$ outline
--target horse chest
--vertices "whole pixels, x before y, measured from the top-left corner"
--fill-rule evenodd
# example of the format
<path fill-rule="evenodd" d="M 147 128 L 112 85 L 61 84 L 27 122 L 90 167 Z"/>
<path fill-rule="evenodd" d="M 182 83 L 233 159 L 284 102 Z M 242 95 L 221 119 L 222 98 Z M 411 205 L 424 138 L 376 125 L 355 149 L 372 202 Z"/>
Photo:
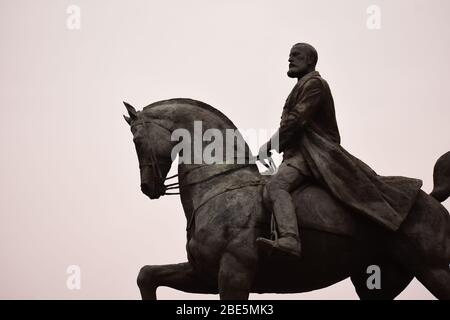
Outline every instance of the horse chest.
<path fill-rule="evenodd" d="M 220 237 L 216 237 L 212 234 L 206 234 L 199 236 L 193 236 L 188 242 L 187 246 L 188 256 L 192 261 L 193 263 L 197 263 L 203 265 L 217 265 L 220 260 L 222 249 L 224 247 L 223 242 Z"/>

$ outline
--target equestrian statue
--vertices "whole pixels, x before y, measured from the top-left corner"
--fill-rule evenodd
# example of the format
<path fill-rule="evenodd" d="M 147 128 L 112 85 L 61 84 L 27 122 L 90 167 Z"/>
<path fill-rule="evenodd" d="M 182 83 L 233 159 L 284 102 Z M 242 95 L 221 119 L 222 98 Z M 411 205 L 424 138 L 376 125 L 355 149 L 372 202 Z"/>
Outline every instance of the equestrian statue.
<path fill-rule="evenodd" d="M 227 130 L 239 132 L 233 122 L 218 110 L 200 101 L 180 98 L 155 102 L 138 111 L 128 103 L 124 103 L 128 112 L 125 118 L 131 129 L 139 163 L 142 192 L 152 200 L 164 195 L 179 194 L 187 222 L 187 262 L 166 265 L 148 265 L 141 268 L 137 281 L 143 299 L 156 299 L 156 288 L 164 286 L 191 293 L 219 294 L 221 299 L 248 299 L 250 293 L 299 293 L 326 287 L 350 277 L 360 299 L 395 299 L 415 276 L 437 299 L 450 299 L 450 228 L 449 213 L 441 203 L 450 196 L 450 151 L 437 160 L 434 170 L 434 188 L 430 195 L 421 190 L 422 180 L 397 176 L 381 176 L 341 146 L 333 99 L 329 85 L 315 69 L 318 59 L 317 51 L 310 44 L 298 43 L 290 51 L 288 77 L 298 79 L 284 105 L 279 128 L 269 141 L 261 146 L 257 156 L 252 155 L 247 144 L 216 144 L 216 162 L 201 157 L 212 150 L 208 139 L 196 140 L 196 135 L 210 133 L 226 135 Z M 271 150 L 284 154 L 282 164 L 270 175 L 261 175 L 255 162 L 271 163 Z M 380 268 L 382 285 L 376 289 L 367 287 L 367 267 L 375 264 Z M 179 159 L 177 175 L 168 177 L 168 173 L 177 155 Z M 180 132 L 194 138 L 183 141 L 186 148 L 181 148 L 177 138 Z M 242 148 L 245 158 L 233 157 L 230 162 L 229 153 L 238 154 Z M 176 177 L 179 182 L 165 183 Z M 222 151 L 217 162 L 217 151 Z M 202 125 L 199 133 L 198 122 Z"/>

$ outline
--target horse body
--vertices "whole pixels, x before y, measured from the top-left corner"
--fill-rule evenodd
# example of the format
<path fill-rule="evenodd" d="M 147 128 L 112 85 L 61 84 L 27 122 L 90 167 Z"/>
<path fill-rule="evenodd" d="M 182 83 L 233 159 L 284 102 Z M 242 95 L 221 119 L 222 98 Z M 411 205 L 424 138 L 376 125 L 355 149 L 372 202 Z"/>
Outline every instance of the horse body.
<path fill-rule="evenodd" d="M 223 298 L 245 298 L 248 293 L 291 293 L 304 292 L 323 288 L 350 277 L 356 286 L 361 288 L 359 293 L 361 298 L 393 298 L 401 292 L 414 277 L 405 267 L 394 261 L 390 252 L 385 248 L 394 241 L 394 235 L 366 220 L 346 210 L 334 199 L 322 189 L 312 186 L 294 192 L 293 197 L 296 204 L 300 232 L 304 245 L 301 261 L 259 255 L 254 244 L 257 237 L 269 235 L 269 214 L 262 205 L 261 186 L 250 186 L 224 193 L 210 200 L 195 212 L 195 219 L 191 226 L 187 247 L 189 263 L 199 276 L 198 283 L 208 283 L 212 289 L 209 293 L 220 292 L 218 285 L 221 268 L 229 268 L 233 270 L 233 276 L 239 277 L 238 271 L 241 266 L 240 283 L 244 284 L 248 278 L 252 279 L 251 284 L 238 296 L 240 289 L 235 287 L 229 296 L 222 294 Z M 377 265 L 382 269 L 385 288 L 373 291 L 366 290 L 366 281 L 369 276 L 366 271 L 370 265 Z M 317 198 L 318 193 L 322 197 L 319 207 L 307 202 Z M 234 259 L 226 260 L 229 256 L 238 258 Z M 316 212 L 320 212 L 319 221 Z M 241 179 L 241 174 L 235 178 Z"/>
<path fill-rule="evenodd" d="M 449 248 L 450 228 L 448 213 L 438 201 L 423 192 L 418 195 L 416 203 L 399 230 L 393 233 L 344 207 L 325 190 L 314 185 L 294 191 L 293 196 L 296 206 L 303 247 L 301 260 L 296 260 L 264 255 L 258 252 L 255 241 L 258 236 L 270 236 L 270 216 L 262 202 L 262 193 L 264 182 L 255 165 L 247 164 L 239 166 L 214 164 L 210 165 L 180 164 L 178 168 L 181 199 L 187 220 L 188 231 L 187 244 L 188 261 L 180 264 L 142 267 L 138 277 L 138 283 L 143 299 L 156 299 L 156 289 L 160 286 L 168 286 L 185 292 L 219 294 L 222 299 L 247 299 L 250 293 L 288 293 L 303 292 L 323 288 L 350 277 L 360 298 L 369 299 L 393 299 L 404 289 L 415 275 L 437 298 L 450 298 Z M 192 121 L 201 120 L 206 127 L 221 130 L 236 128 L 231 121 L 215 109 L 194 100 L 175 99 L 153 104 L 142 111 L 149 120 L 161 121 L 172 130 L 183 128 L 193 133 Z M 382 289 L 369 290 L 366 283 L 368 277 L 367 268 L 372 265 L 380 266 L 382 274 Z M 171 165 L 162 168 L 166 176 Z M 156 152 L 159 158 L 168 156 Z"/>

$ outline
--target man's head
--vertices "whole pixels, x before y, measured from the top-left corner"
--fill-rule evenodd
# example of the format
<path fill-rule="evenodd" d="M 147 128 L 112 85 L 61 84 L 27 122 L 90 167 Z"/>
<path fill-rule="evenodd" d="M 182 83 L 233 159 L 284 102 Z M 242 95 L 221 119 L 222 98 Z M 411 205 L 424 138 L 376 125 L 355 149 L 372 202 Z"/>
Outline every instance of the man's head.
<path fill-rule="evenodd" d="M 317 52 L 314 47 L 306 43 L 296 43 L 292 48 L 289 57 L 289 69 L 287 75 L 292 78 L 300 78 L 306 74 L 314 70 L 318 60 L 318 56 Z"/>

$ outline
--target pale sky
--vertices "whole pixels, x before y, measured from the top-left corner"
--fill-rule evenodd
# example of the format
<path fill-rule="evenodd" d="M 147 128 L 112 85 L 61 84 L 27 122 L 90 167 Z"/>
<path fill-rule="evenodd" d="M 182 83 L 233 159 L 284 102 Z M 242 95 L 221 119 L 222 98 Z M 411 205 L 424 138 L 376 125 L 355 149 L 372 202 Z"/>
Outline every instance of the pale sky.
<path fill-rule="evenodd" d="M 61 299 L 140 299 L 136 278 L 140 267 L 147 264 L 165 264 L 185 261 L 185 219 L 178 197 L 166 197 L 152 202 L 140 192 L 138 166 L 129 126 L 123 121 L 123 99 L 139 109 L 150 103 L 167 98 L 187 97 L 203 101 L 221 110 L 241 129 L 272 129 L 278 125 L 283 104 L 295 81 L 286 77 L 289 48 L 296 42 L 310 42 L 319 52 L 318 70 L 330 85 L 334 98 L 343 147 L 383 175 L 401 175 L 423 179 L 425 192 L 432 191 L 432 167 L 439 156 L 450 150 L 450 91 L 447 87 L 450 74 L 450 2 L 445 0 L 241 1 L 220 0 L 158 1 L 71 0 L 13 1 L 0 0 L 0 97 L 3 113 L 1 120 L 0 239 L 0 298 Z M 346 280 L 333 286 L 309 293 L 282 295 L 252 295 L 251 298 L 300 299 L 357 299 L 351 281 Z M 189 294 L 161 287 L 157 293 L 160 299 L 215 299 L 219 297 Z M 433 296 L 415 279 L 399 299 L 429 299 Z M 68 290 L 66 267 L 77 264 L 81 269 L 81 290 Z M 69 30 L 66 25 L 68 5 L 77 5 L 81 10 L 81 30 Z M 373 3 L 381 8 L 381 30 L 367 28 L 367 8 Z"/>

